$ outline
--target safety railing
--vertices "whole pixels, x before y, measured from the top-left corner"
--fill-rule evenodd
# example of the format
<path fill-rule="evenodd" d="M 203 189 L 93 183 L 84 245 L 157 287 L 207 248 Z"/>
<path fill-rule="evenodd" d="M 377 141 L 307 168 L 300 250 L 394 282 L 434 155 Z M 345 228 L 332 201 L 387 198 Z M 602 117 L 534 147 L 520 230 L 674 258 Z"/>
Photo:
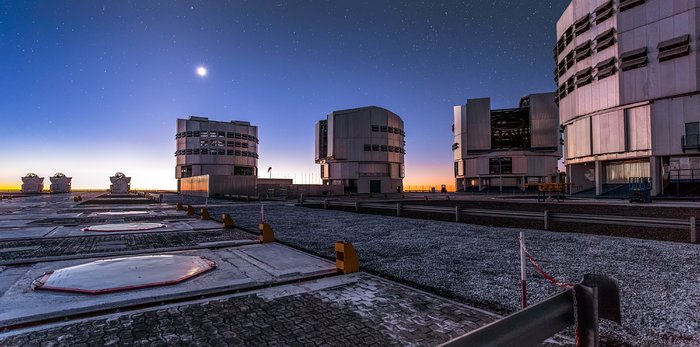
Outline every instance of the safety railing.
<path fill-rule="evenodd" d="M 577 340 L 577 346 L 598 346 L 599 340 L 599 319 L 605 319 L 619 323 L 621 319 L 619 289 L 617 281 L 613 278 L 601 275 L 585 275 L 582 282 L 544 301 L 527 308 L 440 345 L 445 347 L 490 346 L 494 347 L 542 345 L 542 342 L 566 328 L 575 325 Z"/>
<path fill-rule="evenodd" d="M 468 216 L 502 218 L 537 220 L 543 221 L 544 229 L 548 230 L 551 222 L 561 222 L 645 227 L 658 228 L 681 229 L 689 230 L 691 242 L 695 243 L 700 242 L 700 236 L 697 231 L 695 216 L 687 219 L 660 218 L 633 216 L 601 215 L 561 213 L 552 213 L 548 211 L 539 212 L 483 209 L 472 209 L 456 207 L 413 205 L 398 203 L 386 203 L 351 201 L 327 200 L 303 200 L 300 205 L 321 205 L 325 208 L 336 207 L 349 207 L 360 213 L 362 209 L 371 210 L 396 211 L 396 216 L 401 216 L 403 211 L 453 215 L 456 222 L 460 222 L 462 216 Z"/>

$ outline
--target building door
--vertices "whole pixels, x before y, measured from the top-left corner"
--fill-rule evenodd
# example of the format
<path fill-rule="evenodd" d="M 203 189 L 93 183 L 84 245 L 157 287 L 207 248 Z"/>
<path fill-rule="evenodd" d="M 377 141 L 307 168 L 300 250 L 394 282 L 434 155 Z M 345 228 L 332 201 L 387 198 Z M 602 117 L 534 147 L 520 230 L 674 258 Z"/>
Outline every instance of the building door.
<path fill-rule="evenodd" d="M 381 181 L 379 180 L 371 180 L 370 183 L 370 193 L 381 193 Z"/>

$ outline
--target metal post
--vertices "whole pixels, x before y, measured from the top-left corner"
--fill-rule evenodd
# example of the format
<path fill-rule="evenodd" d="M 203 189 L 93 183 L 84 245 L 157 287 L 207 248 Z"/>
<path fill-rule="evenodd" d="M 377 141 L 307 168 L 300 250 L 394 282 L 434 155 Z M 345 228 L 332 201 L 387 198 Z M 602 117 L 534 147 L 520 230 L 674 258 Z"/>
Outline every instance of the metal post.
<path fill-rule="evenodd" d="M 396 216 L 399 217 L 401 216 L 401 205 L 402 204 L 398 203 L 396 205 Z"/>
<path fill-rule="evenodd" d="M 544 224 L 544 230 L 548 230 L 549 228 L 549 215 L 548 210 L 545 210 L 543 214 Z"/>
<path fill-rule="evenodd" d="M 324 199 L 323 203 L 324 209 L 328 209 L 329 203 L 328 205 L 328 200 L 326 199 Z"/>
<path fill-rule="evenodd" d="M 359 202 L 355 202 L 355 212 L 358 212 L 359 214 L 360 210 L 360 202 L 358 201 Z"/>
<path fill-rule="evenodd" d="M 526 274 L 525 261 L 524 232 L 521 231 L 519 234 L 520 266 L 521 276 L 521 305 L 523 309 L 527 307 L 527 295 Z"/>
<path fill-rule="evenodd" d="M 698 236 L 696 230 L 696 217 L 692 216 L 694 217 L 690 217 L 690 229 L 691 243 L 697 243 L 698 241 Z"/>
<path fill-rule="evenodd" d="M 455 209 L 455 222 L 460 222 L 460 213 L 459 206 L 456 206 Z"/>

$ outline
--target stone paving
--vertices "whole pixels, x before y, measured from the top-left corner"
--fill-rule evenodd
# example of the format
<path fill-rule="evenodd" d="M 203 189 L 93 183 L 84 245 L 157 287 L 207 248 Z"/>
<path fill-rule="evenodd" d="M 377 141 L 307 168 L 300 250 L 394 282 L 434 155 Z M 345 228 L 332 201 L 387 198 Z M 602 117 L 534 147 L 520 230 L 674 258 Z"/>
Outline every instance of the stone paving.
<path fill-rule="evenodd" d="M 10 261 L 14 260 L 64 256 L 80 254 L 90 254 L 110 252 L 118 252 L 167 248 L 189 247 L 208 242 L 243 240 L 255 240 L 255 235 L 236 229 L 219 229 L 190 232 L 172 232 L 123 234 L 58 238 L 32 239 L 20 240 L 0 241 L 0 261 Z"/>
<path fill-rule="evenodd" d="M 150 310 L 69 324 L 0 338 L 0 345 L 6 346 L 45 345 L 71 346 L 92 345 L 174 346 L 183 345 L 214 346 L 231 345 L 259 346 L 264 345 L 321 346 L 431 346 L 444 342 L 496 319 L 494 315 L 421 292 L 409 289 L 383 279 L 361 273 L 352 275 L 354 280 L 321 289 L 299 293 L 295 291 L 273 290 L 271 296 L 264 290 L 257 295 L 246 295 L 200 303 Z"/>

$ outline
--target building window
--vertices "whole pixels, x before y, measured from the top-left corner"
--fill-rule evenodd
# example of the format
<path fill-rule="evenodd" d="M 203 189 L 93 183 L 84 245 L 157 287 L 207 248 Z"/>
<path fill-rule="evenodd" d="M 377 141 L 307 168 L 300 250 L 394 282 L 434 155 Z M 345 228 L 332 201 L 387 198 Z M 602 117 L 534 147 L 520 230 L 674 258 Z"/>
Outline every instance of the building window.
<path fill-rule="evenodd" d="M 689 55 L 690 51 L 690 35 L 685 35 L 672 39 L 660 42 L 658 45 L 659 53 L 659 61 L 661 62 L 669 60 L 680 57 Z"/>
<path fill-rule="evenodd" d="M 253 168 L 249 167 L 235 167 L 234 170 L 234 175 L 238 175 L 251 176 L 253 175 Z"/>
<path fill-rule="evenodd" d="M 590 29 L 590 14 L 587 14 L 587 15 L 583 17 L 576 21 L 574 25 L 575 29 L 575 35 L 578 36 L 584 33 Z"/>
<path fill-rule="evenodd" d="M 566 83 L 563 83 L 558 89 L 558 95 L 560 100 L 566 97 L 567 94 L 566 89 Z"/>
<path fill-rule="evenodd" d="M 616 70 L 616 60 L 615 56 L 605 60 L 596 65 L 597 75 L 596 73 L 596 78 L 599 80 L 609 77 L 615 74 Z"/>
<path fill-rule="evenodd" d="M 613 46 L 615 42 L 615 30 L 616 29 L 612 28 L 600 34 L 595 38 L 596 44 L 596 52 L 600 52 L 608 48 Z"/>
<path fill-rule="evenodd" d="M 700 122 L 694 122 L 690 123 L 685 123 L 685 131 L 684 148 L 699 148 L 700 140 Z"/>
<path fill-rule="evenodd" d="M 592 81 L 592 68 L 590 67 L 588 68 L 577 72 L 576 77 L 576 87 L 579 88 L 586 85 L 590 84 Z"/>
<path fill-rule="evenodd" d="M 575 59 L 577 62 L 582 60 L 591 56 L 591 40 L 589 40 L 584 43 L 580 45 L 575 48 Z"/>
<path fill-rule="evenodd" d="M 576 85 L 575 80 L 575 75 L 569 78 L 566 83 L 567 89 L 567 94 L 571 94 L 575 89 Z"/>
<path fill-rule="evenodd" d="M 620 13 L 630 9 L 643 4 L 647 1 L 645 0 L 620 0 L 619 9 Z"/>
<path fill-rule="evenodd" d="M 381 132 L 387 132 L 387 127 L 385 126 L 381 126 L 380 129 Z"/>
<path fill-rule="evenodd" d="M 459 143 L 453 143 L 452 148 L 453 151 L 459 149 Z"/>
<path fill-rule="evenodd" d="M 512 157 L 497 157 L 495 158 L 489 158 L 490 174 L 494 175 L 507 174 L 512 174 Z"/>
<path fill-rule="evenodd" d="M 379 126 L 377 125 L 371 125 L 371 130 L 374 132 L 379 132 Z"/>
<path fill-rule="evenodd" d="M 612 17 L 614 13 L 613 1 L 611 0 L 596 8 L 596 11 L 595 9 L 596 19 L 595 17 L 596 24 L 599 24 Z"/>
<path fill-rule="evenodd" d="M 557 55 L 561 54 L 564 50 L 566 46 L 565 45 L 564 37 L 563 34 L 557 42 L 557 45 L 555 49 L 556 51 L 556 55 Z"/>
<path fill-rule="evenodd" d="M 227 150 L 227 153 L 226 154 L 231 156 L 234 155 L 234 150 Z"/>
<path fill-rule="evenodd" d="M 620 67 L 622 71 L 630 70 L 646 66 L 648 61 L 647 54 L 647 46 L 642 48 L 636 49 L 622 54 L 620 57 L 621 65 Z"/>
<path fill-rule="evenodd" d="M 379 151 L 379 145 L 372 145 L 372 151 Z"/>
<path fill-rule="evenodd" d="M 381 145 L 381 151 L 386 152 L 387 150 L 387 146 L 385 145 Z"/>
<path fill-rule="evenodd" d="M 459 176 L 459 162 L 454 162 L 454 173 L 455 177 L 458 176 Z"/>
<path fill-rule="evenodd" d="M 364 151 L 371 151 L 371 145 L 367 144 L 365 144 L 364 147 Z"/>
<path fill-rule="evenodd" d="M 568 69 L 572 68 L 575 62 L 575 53 L 573 50 L 567 54 L 565 58 L 566 66 L 567 71 Z"/>
<path fill-rule="evenodd" d="M 568 46 L 573 40 L 573 26 L 570 26 L 565 32 L 564 34 L 565 46 Z"/>
<path fill-rule="evenodd" d="M 557 64 L 557 68 L 558 76 L 560 76 L 564 75 L 567 69 L 566 68 L 566 60 L 564 59 Z"/>

